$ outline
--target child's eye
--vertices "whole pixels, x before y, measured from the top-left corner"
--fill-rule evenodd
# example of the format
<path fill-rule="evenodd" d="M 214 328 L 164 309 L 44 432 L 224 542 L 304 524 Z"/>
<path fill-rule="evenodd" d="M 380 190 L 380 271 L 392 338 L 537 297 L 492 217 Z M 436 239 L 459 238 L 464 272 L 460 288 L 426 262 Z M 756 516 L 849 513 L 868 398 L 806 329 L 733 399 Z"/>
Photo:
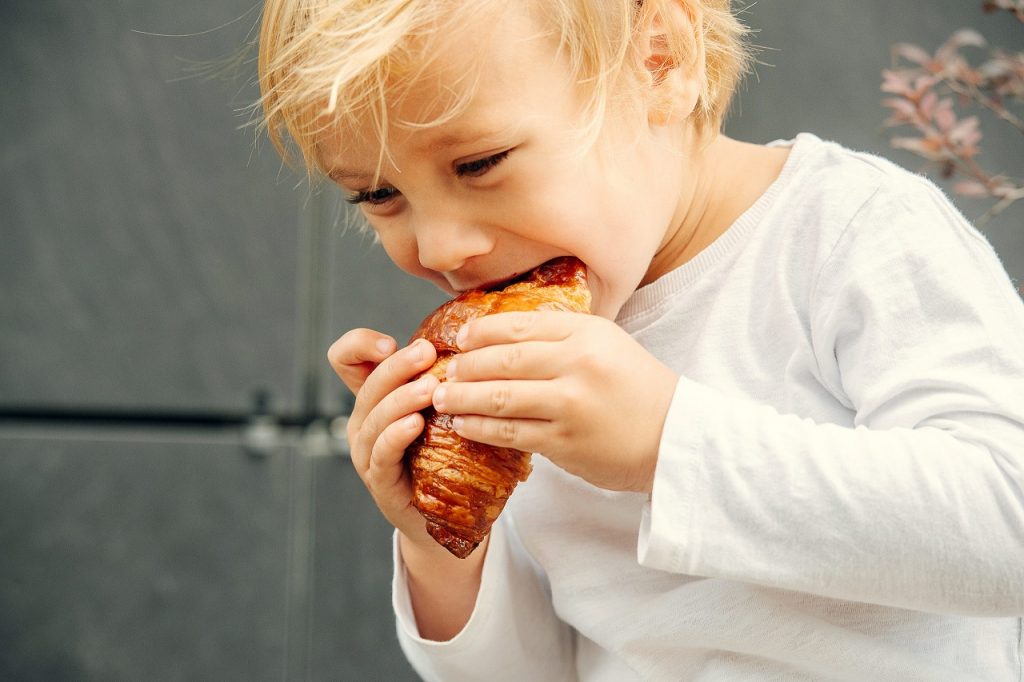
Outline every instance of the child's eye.
<path fill-rule="evenodd" d="M 372 205 L 378 206 L 386 203 L 399 194 L 394 187 L 383 187 L 369 190 L 360 191 L 346 198 L 347 202 L 354 205 L 365 203 Z"/>
<path fill-rule="evenodd" d="M 456 165 L 456 174 L 461 177 L 478 177 L 483 175 L 506 159 L 512 150 L 510 149 L 484 158 Z"/>

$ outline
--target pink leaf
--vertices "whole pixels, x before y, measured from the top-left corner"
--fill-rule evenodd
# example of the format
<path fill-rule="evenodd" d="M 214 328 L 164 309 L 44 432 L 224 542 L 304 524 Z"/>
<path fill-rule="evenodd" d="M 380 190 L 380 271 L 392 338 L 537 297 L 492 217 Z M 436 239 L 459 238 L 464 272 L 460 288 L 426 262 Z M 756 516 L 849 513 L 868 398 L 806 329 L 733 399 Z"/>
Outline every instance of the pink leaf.
<path fill-rule="evenodd" d="M 881 91 L 896 94 L 909 94 L 912 90 L 911 81 L 905 71 L 885 70 L 882 71 L 883 79 Z"/>
<path fill-rule="evenodd" d="M 986 39 L 978 32 L 972 29 L 963 28 L 956 31 L 948 40 L 947 44 L 955 45 L 957 48 L 969 46 L 978 47 L 985 47 L 987 43 Z"/>
<path fill-rule="evenodd" d="M 948 132 L 957 123 L 957 118 L 952 106 L 952 100 L 949 98 L 943 98 L 939 103 L 935 110 L 933 117 L 937 127 L 944 132 Z"/>
<path fill-rule="evenodd" d="M 929 74 L 925 74 L 915 78 L 913 85 L 913 92 L 908 96 L 912 99 L 919 99 L 924 96 L 934 86 L 941 80 L 940 77 Z"/>
<path fill-rule="evenodd" d="M 951 35 L 949 39 L 936 51 L 935 60 L 944 66 L 943 70 L 955 73 L 959 68 L 959 63 L 963 61 L 958 55 L 958 50 L 963 47 L 972 46 L 983 47 L 987 44 L 983 36 L 972 29 L 960 29 Z"/>
<path fill-rule="evenodd" d="M 922 114 L 927 118 L 931 118 L 938 102 L 938 95 L 933 91 L 928 91 L 922 98 L 919 106 Z"/>
<path fill-rule="evenodd" d="M 920 65 L 924 65 L 931 61 L 931 55 L 921 48 L 916 45 L 908 43 L 897 43 L 892 46 L 891 50 L 894 57 L 902 57 L 907 60 Z"/>
<path fill-rule="evenodd" d="M 906 121 L 914 119 L 917 115 L 917 110 L 915 105 L 911 102 L 903 98 L 888 98 L 882 101 L 882 104 L 890 108 L 894 111 L 894 118 L 899 118 Z"/>
<path fill-rule="evenodd" d="M 925 138 L 896 137 L 891 140 L 891 144 L 894 148 L 907 150 L 919 155 L 930 160 L 939 161 L 947 158 L 948 154 L 941 153 L 943 146 L 941 142 L 933 137 Z"/>
<path fill-rule="evenodd" d="M 990 194 L 989 189 L 981 183 L 973 180 L 965 180 L 954 183 L 952 188 L 954 192 L 963 196 L 975 198 L 987 198 Z"/>
<path fill-rule="evenodd" d="M 953 140 L 966 144 L 971 145 L 975 144 L 982 139 L 982 133 L 978 127 L 979 120 L 977 116 L 971 116 L 959 121 L 949 132 L 949 137 Z"/>

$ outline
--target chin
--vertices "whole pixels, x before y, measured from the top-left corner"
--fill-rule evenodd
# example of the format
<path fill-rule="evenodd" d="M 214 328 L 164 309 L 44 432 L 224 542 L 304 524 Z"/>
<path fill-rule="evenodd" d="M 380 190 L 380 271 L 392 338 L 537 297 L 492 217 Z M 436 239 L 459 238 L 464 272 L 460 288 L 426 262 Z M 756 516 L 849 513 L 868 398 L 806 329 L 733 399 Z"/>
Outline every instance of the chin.
<path fill-rule="evenodd" d="M 622 305 L 617 306 L 607 305 L 603 301 L 595 299 L 595 302 L 592 309 L 592 314 L 613 321 L 615 320 Z"/>

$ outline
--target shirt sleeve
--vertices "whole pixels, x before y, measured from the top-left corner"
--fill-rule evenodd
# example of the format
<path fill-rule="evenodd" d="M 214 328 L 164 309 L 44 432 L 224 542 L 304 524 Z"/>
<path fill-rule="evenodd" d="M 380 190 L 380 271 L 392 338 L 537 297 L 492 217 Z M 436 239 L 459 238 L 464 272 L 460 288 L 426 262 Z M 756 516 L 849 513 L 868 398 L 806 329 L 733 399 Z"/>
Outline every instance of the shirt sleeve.
<path fill-rule="evenodd" d="M 667 571 L 731 579 L 828 597 L 931 612 L 986 616 L 1024 614 L 1024 308 L 992 249 L 934 188 L 875 201 L 845 230 L 820 272 L 808 306 L 818 377 L 853 414 L 853 426 L 820 423 L 681 378 L 668 412 L 651 499 L 643 514 L 637 557 L 643 565 Z"/>
<path fill-rule="evenodd" d="M 396 532 L 394 550 L 393 606 L 396 614 L 399 643 L 411 665 L 424 680 L 451 682 L 462 680 L 531 680 L 559 682 L 575 679 L 571 628 L 555 614 L 546 580 L 516 540 L 513 529 L 509 529 L 506 517 L 502 516 L 493 526 L 484 563 L 480 591 L 472 614 L 464 629 L 449 641 L 441 642 L 424 639 L 419 636 L 411 603 Z"/>

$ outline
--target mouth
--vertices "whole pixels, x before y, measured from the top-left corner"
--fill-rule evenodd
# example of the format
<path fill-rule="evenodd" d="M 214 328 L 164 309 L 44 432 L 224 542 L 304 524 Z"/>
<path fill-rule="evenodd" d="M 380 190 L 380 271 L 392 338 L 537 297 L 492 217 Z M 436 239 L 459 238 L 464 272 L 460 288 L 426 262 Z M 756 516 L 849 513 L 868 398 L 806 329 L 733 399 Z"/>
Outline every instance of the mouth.
<path fill-rule="evenodd" d="M 520 273 L 515 273 L 509 277 L 488 281 L 474 287 L 468 290 L 474 290 L 486 292 L 491 292 L 500 290 L 525 277 L 532 269 Z"/>
<path fill-rule="evenodd" d="M 456 289 L 457 293 L 461 295 L 470 291 L 475 291 L 490 292 L 499 291 L 509 286 L 518 282 L 523 281 L 533 276 L 539 270 L 543 268 L 556 268 L 560 262 L 567 261 L 579 261 L 575 257 L 569 256 L 560 256 L 515 273 L 507 277 L 486 281 L 470 287 Z"/>
<path fill-rule="evenodd" d="M 517 272 L 505 277 L 485 281 L 466 287 L 456 287 L 455 290 L 460 295 L 471 291 L 488 292 L 498 291 L 516 282 L 526 278 L 528 275 L 541 265 L 536 266 L 522 271 Z"/>

